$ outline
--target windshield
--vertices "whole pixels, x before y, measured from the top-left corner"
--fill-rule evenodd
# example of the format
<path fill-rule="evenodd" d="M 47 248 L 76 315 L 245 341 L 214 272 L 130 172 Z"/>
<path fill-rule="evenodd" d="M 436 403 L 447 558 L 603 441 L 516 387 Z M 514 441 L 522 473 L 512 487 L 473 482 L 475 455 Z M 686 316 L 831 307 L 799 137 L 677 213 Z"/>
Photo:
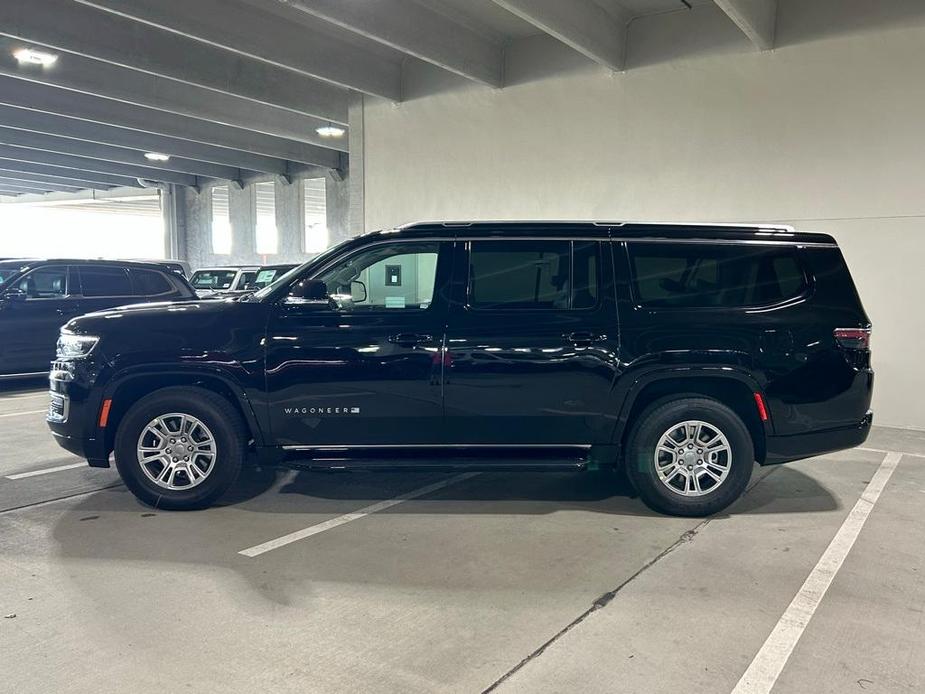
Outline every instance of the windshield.
<path fill-rule="evenodd" d="M 294 268 L 272 268 L 259 271 L 253 284 L 253 288 L 258 290 L 268 286 L 274 282 L 277 278 L 281 277 L 284 273 L 289 271 Z"/>
<path fill-rule="evenodd" d="M 199 270 L 194 273 L 190 281 L 191 285 L 196 289 L 211 290 L 225 290 L 230 288 L 237 274 L 237 270 Z"/>
<path fill-rule="evenodd" d="M 12 277 L 20 273 L 25 266 L 22 262 L 4 262 L 0 264 L 0 288 Z"/>

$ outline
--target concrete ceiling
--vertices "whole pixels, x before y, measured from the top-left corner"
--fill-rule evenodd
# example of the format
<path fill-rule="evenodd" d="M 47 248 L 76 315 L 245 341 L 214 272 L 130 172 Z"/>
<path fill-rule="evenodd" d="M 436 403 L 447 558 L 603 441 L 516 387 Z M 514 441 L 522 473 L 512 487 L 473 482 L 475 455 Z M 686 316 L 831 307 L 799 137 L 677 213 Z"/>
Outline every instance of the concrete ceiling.
<path fill-rule="evenodd" d="M 174 0 L 0 0 L 0 195 L 28 198 L 40 192 L 61 195 L 80 188 L 143 187 L 141 180 L 196 186 L 218 179 L 245 181 L 268 174 L 286 176 L 346 167 L 349 137 L 323 138 L 316 129 L 335 123 L 346 129 L 353 92 L 401 101 L 404 70 L 410 61 L 423 61 L 487 87 L 504 88 L 504 50 L 511 42 L 544 33 L 611 70 L 623 70 L 626 27 L 636 17 L 688 9 L 686 5 L 718 5 L 760 49 L 773 46 L 776 0 L 519 0 Z M 52 65 L 23 64 L 12 56 L 21 49 L 42 50 L 57 57 Z M 169 161 L 149 161 L 146 152 L 169 154 Z"/>

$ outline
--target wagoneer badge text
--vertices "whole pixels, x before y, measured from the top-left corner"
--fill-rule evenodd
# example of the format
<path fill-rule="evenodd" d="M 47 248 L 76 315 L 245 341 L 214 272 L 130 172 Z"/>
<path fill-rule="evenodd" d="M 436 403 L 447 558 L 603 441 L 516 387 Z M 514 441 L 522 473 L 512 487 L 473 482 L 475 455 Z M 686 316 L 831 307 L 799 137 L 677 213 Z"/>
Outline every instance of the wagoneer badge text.
<path fill-rule="evenodd" d="M 300 415 L 359 415 L 361 411 L 359 407 L 298 407 L 294 408 L 283 408 L 284 414 L 293 416 Z"/>

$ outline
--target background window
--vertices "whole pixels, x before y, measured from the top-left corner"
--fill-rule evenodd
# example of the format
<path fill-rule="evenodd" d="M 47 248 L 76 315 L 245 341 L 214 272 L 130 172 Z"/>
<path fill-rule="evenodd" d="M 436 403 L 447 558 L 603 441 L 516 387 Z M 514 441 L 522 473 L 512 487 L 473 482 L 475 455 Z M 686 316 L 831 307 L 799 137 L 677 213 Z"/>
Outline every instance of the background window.
<path fill-rule="evenodd" d="M 476 309 L 567 310 L 571 308 L 590 308 L 597 304 L 599 289 L 599 244 L 595 242 L 541 241 L 477 241 L 471 243 L 469 266 L 469 305 Z"/>
<path fill-rule="evenodd" d="M 275 203 L 275 182 L 269 181 L 255 184 L 256 206 L 256 253 L 263 255 L 269 255 L 276 254 L 278 250 L 278 233 L 276 224 Z"/>
<path fill-rule="evenodd" d="M 778 303 L 799 295 L 805 289 L 805 278 L 793 251 L 728 245 L 724 246 L 704 244 L 640 244 L 630 243 L 629 250 L 637 300 L 644 305 L 690 307 L 738 307 Z"/>
<path fill-rule="evenodd" d="M 227 185 L 216 186 L 211 189 L 211 236 L 213 253 L 223 255 L 231 254 L 232 248 L 232 237 L 229 206 L 229 189 Z"/>
<path fill-rule="evenodd" d="M 433 301 L 439 243 L 400 243 L 373 247 L 350 257 L 317 277 L 327 284 L 328 292 L 341 310 L 390 311 L 400 309 L 427 309 Z M 400 268 L 400 285 L 389 284 L 395 273 L 395 268 Z"/>
<path fill-rule="evenodd" d="M 80 273 L 82 295 L 88 297 L 104 297 L 131 296 L 133 292 L 129 277 L 125 269 L 116 267 L 105 267 L 81 266 Z"/>
<path fill-rule="evenodd" d="M 194 289 L 213 290 L 221 290 L 230 289 L 238 273 L 236 270 L 201 270 L 195 272 L 191 278 L 190 283 Z"/>
<path fill-rule="evenodd" d="M 19 288 L 25 292 L 29 298 L 57 298 L 67 295 L 67 267 L 47 267 L 38 269 L 30 273 L 19 281 Z"/>
<path fill-rule="evenodd" d="M 326 193 L 326 182 L 324 178 L 303 180 L 304 204 L 304 252 L 309 253 L 319 253 L 325 250 L 330 244 L 327 224 Z"/>

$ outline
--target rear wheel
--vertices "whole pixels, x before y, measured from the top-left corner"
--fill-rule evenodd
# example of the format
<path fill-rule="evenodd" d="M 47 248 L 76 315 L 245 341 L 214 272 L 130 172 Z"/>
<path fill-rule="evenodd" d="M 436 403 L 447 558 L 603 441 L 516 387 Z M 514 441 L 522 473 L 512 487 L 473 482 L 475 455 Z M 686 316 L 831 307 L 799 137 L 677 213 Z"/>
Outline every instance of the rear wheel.
<path fill-rule="evenodd" d="M 170 510 L 187 510 L 205 508 L 213 503 L 233 484 L 239 473 L 244 459 L 247 439 L 244 424 L 237 410 L 224 398 L 208 390 L 192 387 L 173 387 L 156 391 L 135 403 L 121 421 L 115 440 L 116 465 L 125 484 L 140 500 L 149 505 Z"/>
<path fill-rule="evenodd" d="M 629 436 L 626 452 L 626 469 L 642 500 L 651 508 L 663 513 L 682 516 L 705 516 L 721 511 L 737 499 L 746 489 L 754 462 L 754 446 L 747 428 L 734 411 L 717 401 L 705 398 L 682 398 L 673 401 L 657 403 L 642 413 Z"/>

